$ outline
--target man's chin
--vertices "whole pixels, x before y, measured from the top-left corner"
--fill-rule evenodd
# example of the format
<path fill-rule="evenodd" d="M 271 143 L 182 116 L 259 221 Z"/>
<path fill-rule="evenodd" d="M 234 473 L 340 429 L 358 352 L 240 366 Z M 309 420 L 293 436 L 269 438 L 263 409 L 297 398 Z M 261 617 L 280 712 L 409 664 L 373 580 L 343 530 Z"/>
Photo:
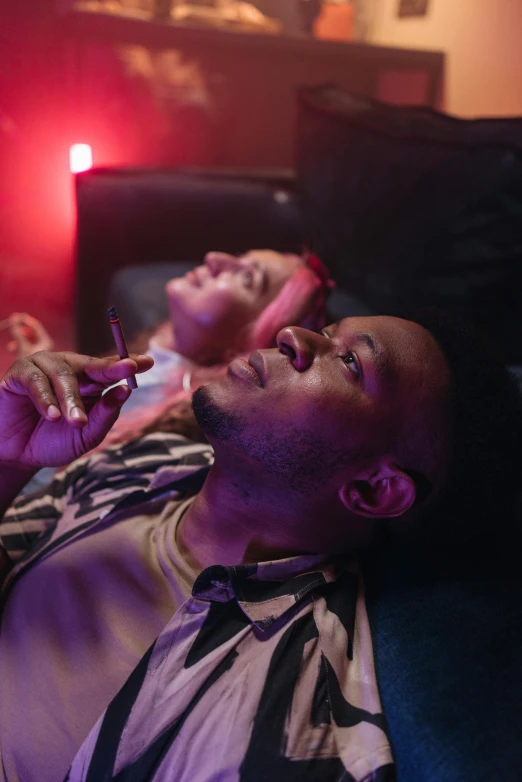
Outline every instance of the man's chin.
<path fill-rule="evenodd" d="M 244 427 L 242 418 L 236 414 L 231 413 L 225 410 L 217 401 L 212 391 L 213 384 L 209 384 L 201 387 L 196 390 L 192 399 L 192 406 L 196 420 L 207 438 L 224 441 L 231 439 L 240 434 Z"/>

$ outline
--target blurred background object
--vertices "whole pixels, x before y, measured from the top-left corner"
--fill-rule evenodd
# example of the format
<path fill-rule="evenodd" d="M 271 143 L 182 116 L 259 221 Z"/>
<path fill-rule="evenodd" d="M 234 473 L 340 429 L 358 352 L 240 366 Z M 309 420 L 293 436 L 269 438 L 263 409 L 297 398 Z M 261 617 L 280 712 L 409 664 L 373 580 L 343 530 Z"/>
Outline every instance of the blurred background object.
<path fill-rule="evenodd" d="M 320 15 L 322 10 L 322 0 L 299 0 L 299 8 L 301 21 L 300 30 L 305 33 L 313 34 L 315 22 Z"/>
<path fill-rule="evenodd" d="M 280 22 L 265 15 L 254 4 L 237 0 L 209 0 L 209 2 L 200 2 L 193 1 L 180 3 L 175 2 L 170 14 L 174 21 L 199 25 L 205 25 L 218 29 L 225 29 L 230 28 L 239 30 L 244 32 L 277 33 L 281 32 L 282 26 Z"/>
<path fill-rule="evenodd" d="M 428 5 L 428 0 L 399 0 L 398 16 L 401 17 L 423 16 L 427 13 Z"/>
<path fill-rule="evenodd" d="M 332 82 L 355 94 L 392 103 L 441 108 L 460 117 L 522 116 L 522 6 L 509 0 L 487 3 L 480 0 L 430 0 L 423 16 L 400 17 L 398 0 L 356 0 L 341 4 L 311 0 L 253 0 L 249 3 L 223 2 L 202 3 L 158 0 L 4 0 L 0 35 L 0 282 L 3 309 L 0 320 L 13 310 L 34 312 L 33 299 L 43 309 L 36 313 L 65 344 L 71 344 L 74 278 L 75 206 L 69 155 L 74 144 L 90 145 L 94 167 L 139 166 L 210 169 L 263 174 L 294 167 L 295 95 L 298 87 Z M 333 9 L 352 12 L 350 41 L 316 39 L 312 32 L 319 19 L 327 18 Z M 111 225 L 113 233 L 125 232 L 126 225 Z"/>
<path fill-rule="evenodd" d="M 351 40 L 353 36 L 354 20 L 354 6 L 351 0 L 325 0 L 322 4 L 320 13 L 314 22 L 313 30 L 316 37 L 329 40 Z"/>

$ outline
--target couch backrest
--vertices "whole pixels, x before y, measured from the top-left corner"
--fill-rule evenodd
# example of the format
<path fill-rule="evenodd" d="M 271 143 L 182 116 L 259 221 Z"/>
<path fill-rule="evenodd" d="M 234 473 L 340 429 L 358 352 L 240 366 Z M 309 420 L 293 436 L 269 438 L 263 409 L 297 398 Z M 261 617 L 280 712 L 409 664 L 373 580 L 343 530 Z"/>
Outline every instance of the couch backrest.
<path fill-rule="evenodd" d="M 520 304 L 522 292 L 522 119 L 459 120 L 428 109 L 390 106 L 352 96 L 332 86 L 304 90 L 300 96 L 297 129 L 297 174 L 311 244 L 331 270 L 333 278 L 379 313 L 409 317 L 421 308 L 434 305 L 464 315 L 488 333 L 508 361 L 522 363 L 522 308 Z"/>

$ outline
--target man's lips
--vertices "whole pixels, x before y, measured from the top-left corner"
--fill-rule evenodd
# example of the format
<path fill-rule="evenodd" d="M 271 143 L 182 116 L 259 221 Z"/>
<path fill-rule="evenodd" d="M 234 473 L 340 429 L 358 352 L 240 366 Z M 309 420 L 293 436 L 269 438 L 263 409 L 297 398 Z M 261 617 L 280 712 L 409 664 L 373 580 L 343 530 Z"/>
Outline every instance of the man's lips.
<path fill-rule="evenodd" d="M 263 387 L 261 379 L 255 368 L 248 362 L 243 359 L 234 359 L 229 365 L 227 369 L 227 374 L 249 383 L 254 384 L 261 388 Z"/>
<path fill-rule="evenodd" d="M 262 388 L 266 385 L 267 373 L 265 361 L 262 353 L 256 350 L 257 351 L 252 352 L 248 360 L 248 364 L 254 369 L 260 380 Z"/>

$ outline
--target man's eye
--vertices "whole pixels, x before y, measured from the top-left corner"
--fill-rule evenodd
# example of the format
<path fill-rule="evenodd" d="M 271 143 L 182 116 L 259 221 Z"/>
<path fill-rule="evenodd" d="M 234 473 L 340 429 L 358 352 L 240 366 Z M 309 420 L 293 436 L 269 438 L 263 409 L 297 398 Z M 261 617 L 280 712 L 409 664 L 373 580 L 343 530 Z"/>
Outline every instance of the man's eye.
<path fill-rule="evenodd" d="M 350 351 L 345 354 L 338 356 L 349 369 L 359 378 L 362 374 L 357 357 L 353 352 Z M 331 336 L 325 331 L 321 331 L 321 335 L 331 340 Z"/>
<path fill-rule="evenodd" d="M 346 354 L 341 356 L 340 357 L 345 365 L 358 377 L 359 377 L 361 373 L 357 359 L 354 353 L 350 351 Z"/>

